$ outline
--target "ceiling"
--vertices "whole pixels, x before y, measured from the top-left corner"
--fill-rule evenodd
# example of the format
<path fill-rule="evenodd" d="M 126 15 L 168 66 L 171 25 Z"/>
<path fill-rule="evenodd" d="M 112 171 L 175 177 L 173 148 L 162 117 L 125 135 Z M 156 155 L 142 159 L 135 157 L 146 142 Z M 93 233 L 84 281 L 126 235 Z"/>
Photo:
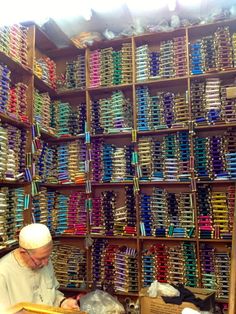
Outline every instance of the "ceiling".
<path fill-rule="evenodd" d="M 146 5 L 142 10 L 138 10 L 138 8 L 131 8 L 126 4 L 120 5 L 103 13 L 101 13 L 91 10 L 91 18 L 88 20 L 78 14 L 76 17 L 64 19 L 50 19 L 40 26 L 49 37 L 57 46 L 59 48 L 67 46 L 69 44 L 68 37 L 71 38 L 77 36 L 83 32 L 96 32 L 103 34 L 106 29 L 112 31 L 112 35 L 119 37 L 121 34 L 130 35 L 140 33 L 152 30 L 157 30 L 164 25 L 170 27 L 171 25 L 171 18 L 173 15 L 178 16 L 180 23 L 187 21 L 192 24 L 210 22 L 223 17 L 228 18 L 236 18 L 236 0 L 204 0 L 200 1 L 192 0 L 185 1 L 187 5 L 181 5 L 179 0 L 177 0 L 177 3 L 175 11 L 170 11 L 167 5 L 163 5 L 163 7 L 159 9 L 149 9 L 148 2 L 153 4 L 154 2 L 150 0 L 145 0 Z M 198 2 L 198 4 L 193 4 Z"/>

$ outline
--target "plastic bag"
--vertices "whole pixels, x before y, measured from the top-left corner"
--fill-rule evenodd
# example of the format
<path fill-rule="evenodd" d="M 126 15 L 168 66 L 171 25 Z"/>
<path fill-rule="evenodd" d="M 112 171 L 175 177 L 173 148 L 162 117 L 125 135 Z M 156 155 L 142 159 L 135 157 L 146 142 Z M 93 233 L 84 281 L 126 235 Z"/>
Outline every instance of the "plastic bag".
<path fill-rule="evenodd" d="M 96 290 L 92 292 L 91 292 L 80 298 L 80 308 L 81 310 L 86 312 L 89 314 L 121 314 L 125 313 L 125 311 L 123 305 L 117 300 L 109 294 L 106 292 L 100 290 Z"/>
<path fill-rule="evenodd" d="M 176 297 L 180 296 L 180 292 L 172 286 L 169 284 L 164 283 L 160 283 L 156 280 L 157 281 L 154 281 L 148 289 L 147 291 L 149 296 L 151 297 L 164 296 L 173 297 L 177 296 Z"/>
<path fill-rule="evenodd" d="M 114 33 L 111 31 L 107 29 L 103 32 L 103 36 L 108 40 L 114 39 L 116 37 L 115 33 Z"/>

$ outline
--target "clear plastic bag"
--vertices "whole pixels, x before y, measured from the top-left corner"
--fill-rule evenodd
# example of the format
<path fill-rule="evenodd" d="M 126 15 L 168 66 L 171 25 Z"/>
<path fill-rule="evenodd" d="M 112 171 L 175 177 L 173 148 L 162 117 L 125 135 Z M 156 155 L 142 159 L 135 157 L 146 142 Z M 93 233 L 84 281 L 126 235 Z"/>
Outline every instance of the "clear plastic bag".
<path fill-rule="evenodd" d="M 117 300 L 109 294 L 106 292 L 100 290 L 96 290 L 92 292 L 91 292 L 80 298 L 80 310 L 85 311 L 89 314 L 121 314 L 125 313 L 125 311 L 123 305 Z"/>
<path fill-rule="evenodd" d="M 170 284 L 164 283 L 160 283 L 156 280 L 157 281 L 152 282 L 151 286 L 149 287 L 147 292 L 150 297 L 165 296 L 172 297 L 176 297 L 180 296 L 180 292 L 172 286 Z"/>

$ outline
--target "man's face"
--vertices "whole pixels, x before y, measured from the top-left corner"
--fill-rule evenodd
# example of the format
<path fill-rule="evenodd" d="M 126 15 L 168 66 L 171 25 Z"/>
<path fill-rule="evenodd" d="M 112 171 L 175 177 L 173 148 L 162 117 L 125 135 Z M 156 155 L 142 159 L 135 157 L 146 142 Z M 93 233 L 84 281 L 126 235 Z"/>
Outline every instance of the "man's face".
<path fill-rule="evenodd" d="M 31 269 L 39 269 L 43 267 L 48 264 L 49 259 L 52 251 L 52 243 L 49 244 L 41 248 L 33 250 L 25 250 L 29 258 L 28 260 L 28 264 Z"/>

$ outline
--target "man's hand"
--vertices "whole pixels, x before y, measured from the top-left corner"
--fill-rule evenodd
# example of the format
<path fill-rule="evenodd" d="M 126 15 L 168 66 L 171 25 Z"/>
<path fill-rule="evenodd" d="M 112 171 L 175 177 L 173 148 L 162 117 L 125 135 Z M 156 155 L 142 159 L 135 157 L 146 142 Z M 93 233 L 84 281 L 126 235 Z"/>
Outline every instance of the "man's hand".
<path fill-rule="evenodd" d="M 64 300 L 61 305 L 61 308 L 68 309 L 75 309 L 79 310 L 80 309 L 78 305 L 77 300 L 72 298 L 68 298 Z"/>

